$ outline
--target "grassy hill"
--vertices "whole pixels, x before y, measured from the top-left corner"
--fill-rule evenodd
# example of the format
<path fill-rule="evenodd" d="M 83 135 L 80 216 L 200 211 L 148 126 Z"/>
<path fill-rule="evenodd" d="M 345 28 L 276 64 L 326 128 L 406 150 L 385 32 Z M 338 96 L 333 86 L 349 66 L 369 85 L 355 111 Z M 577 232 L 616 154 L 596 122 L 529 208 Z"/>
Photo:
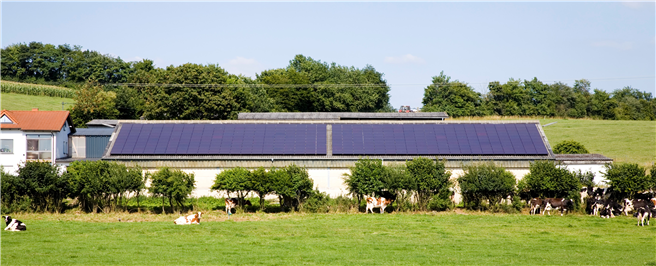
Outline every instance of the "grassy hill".
<path fill-rule="evenodd" d="M 22 94 L 10 93 L 2 93 L 0 96 L 0 109 L 13 110 L 32 110 L 32 108 L 39 108 L 39 110 L 47 111 L 58 110 L 62 110 L 62 102 L 65 102 L 64 109 L 65 110 L 70 106 L 76 102 L 70 98 L 65 98 L 42 96 L 26 95 Z"/>

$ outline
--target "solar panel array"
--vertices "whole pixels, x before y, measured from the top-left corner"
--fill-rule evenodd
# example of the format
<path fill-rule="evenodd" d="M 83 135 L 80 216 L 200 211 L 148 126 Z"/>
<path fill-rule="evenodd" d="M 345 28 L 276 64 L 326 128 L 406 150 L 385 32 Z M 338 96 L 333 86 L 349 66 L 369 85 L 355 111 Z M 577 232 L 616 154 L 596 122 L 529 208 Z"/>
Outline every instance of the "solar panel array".
<path fill-rule="evenodd" d="M 111 151 L 111 155 L 326 155 L 326 124 L 167 124 L 123 124 Z"/>
<path fill-rule="evenodd" d="M 332 128 L 332 149 L 334 155 L 547 155 L 548 151 L 535 124 L 518 124 L 335 124 Z"/>

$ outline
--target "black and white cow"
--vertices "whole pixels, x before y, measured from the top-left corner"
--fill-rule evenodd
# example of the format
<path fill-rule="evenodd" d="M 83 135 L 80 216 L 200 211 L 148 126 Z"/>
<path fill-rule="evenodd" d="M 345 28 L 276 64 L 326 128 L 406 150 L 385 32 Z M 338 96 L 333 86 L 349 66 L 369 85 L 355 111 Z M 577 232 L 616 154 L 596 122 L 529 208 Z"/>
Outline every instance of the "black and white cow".
<path fill-rule="evenodd" d="M 639 208 L 637 208 L 636 211 L 638 222 L 637 226 L 644 226 L 644 221 L 646 217 L 647 220 L 647 225 L 649 225 L 649 221 L 652 214 L 652 212 L 649 208 L 641 207 Z"/>
<path fill-rule="evenodd" d="M 5 220 L 7 226 L 6 227 L 4 230 L 9 231 L 26 231 L 26 224 L 16 219 L 13 219 L 9 216 L 3 216 L 3 217 Z"/>
<path fill-rule="evenodd" d="M 615 217 L 615 213 L 619 213 L 618 214 L 622 212 L 622 206 L 618 203 L 612 199 L 608 199 L 604 201 L 602 211 L 601 209 L 600 216 L 603 218 L 613 218 Z"/>
<path fill-rule="evenodd" d="M 541 206 L 543 205 L 543 199 L 539 198 L 534 198 L 530 200 L 530 214 L 532 215 L 539 214 L 541 210 Z"/>
<path fill-rule="evenodd" d="M 628 212 L 630 212 L 634 210 L 638 210 L 639 208 L 643 208 L 647 210 L 652 209 L 654 208 L 653 204 L 650 200 L 640 199 L 636 199 L 630 200 L 625 198 L 623 201 L 623 206 L 621 210 L 621 212 L 628 216 Z"/>
<path fill-rule="evenodd" d="M 543 204 L 545 206 L 542 214 L 544 215 L 545 212 L 548 212 L 548 215 L 550 215 L 550 210 L 556 210 L 560 209 L 561 215 L 562 217 L 564 212 L 567 212 L 573 209 L 573 201 L 569 199 L 561 198 L 548 198 L 544 199 Z"/>

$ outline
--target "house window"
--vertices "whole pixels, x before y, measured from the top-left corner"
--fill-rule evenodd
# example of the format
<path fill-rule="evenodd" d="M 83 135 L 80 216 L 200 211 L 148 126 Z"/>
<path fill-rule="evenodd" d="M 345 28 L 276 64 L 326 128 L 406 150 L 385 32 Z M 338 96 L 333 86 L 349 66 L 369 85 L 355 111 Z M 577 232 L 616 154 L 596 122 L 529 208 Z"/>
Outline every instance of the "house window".
<path fill-rule="evenodd" d="M 1 140 L 0 141 L 0 153 L 5 153 L 12 154 L 13 152 L 13 139 L 3 139 Z"/>
<path fill-rule="evenodd" d="M 50 160 L 52 157 L 52 140 L 51 135 L 31 134 L 27 134 L 27 159 L 32 160 Z"/>

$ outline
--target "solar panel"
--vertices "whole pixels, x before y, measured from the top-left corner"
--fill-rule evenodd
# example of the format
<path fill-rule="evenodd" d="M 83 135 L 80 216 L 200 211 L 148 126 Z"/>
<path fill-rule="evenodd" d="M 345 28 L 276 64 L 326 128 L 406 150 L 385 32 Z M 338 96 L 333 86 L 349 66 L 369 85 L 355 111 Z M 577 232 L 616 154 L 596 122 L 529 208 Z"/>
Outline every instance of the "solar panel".
<path fill-rule="evenodd" d="M 378 155 L 382 154 L 399 155 L 511 155 L 548 154 L 536 125 L 516 123 L 518 124 L 398 124 L 391 125 L 379 124 L 361 124 L 333 125 L 333 155 Z"/>

